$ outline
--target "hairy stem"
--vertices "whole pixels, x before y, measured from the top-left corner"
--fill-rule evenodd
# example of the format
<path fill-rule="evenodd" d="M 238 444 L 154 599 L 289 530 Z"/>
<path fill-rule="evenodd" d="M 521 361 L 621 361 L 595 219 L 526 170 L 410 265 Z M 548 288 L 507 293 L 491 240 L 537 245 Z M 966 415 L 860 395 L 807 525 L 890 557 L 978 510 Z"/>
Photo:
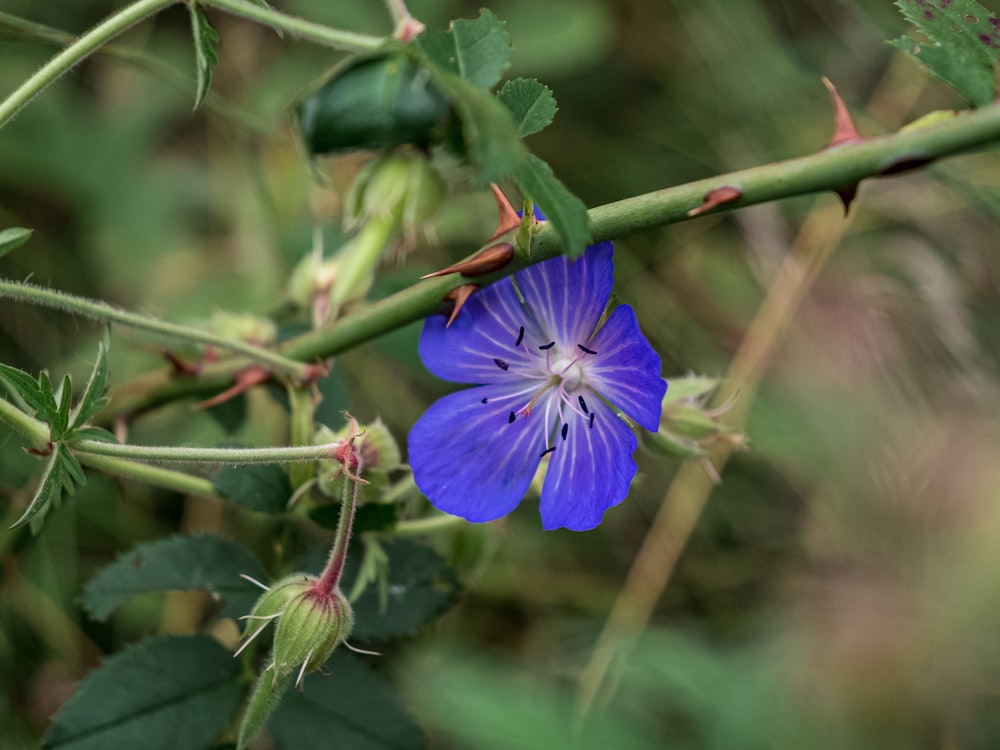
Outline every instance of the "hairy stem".
<path fill-rule="evenodd" d="M 17 432 L 36 450 L 45 450 L 49 444 L 49 430 L 46 423 L 27 414 L 5 399 L 0 398 L 0 421 L 5 422 Z"/>
<path fill-rule="evenodd" d="M 0 279 L 0 296 L 52 308 L 130 327 L 193 343 L 215 347 L 244 355 L 252 360 L 269 366 L 281 372 L 304 378 L 310 373 L 308 365 L 240 340 L 222 336 L 203 330 L 166 322 L 153 317 L 125 310 L 102 301 L 75 296 L 67 293 L 30 284 Z"/>
<path fill-rule="evenodd" d="M 300 39 L 322 45 L 349 51 L 367 51 L 376 49 L 384 44 L 385 38 L 331 28 L 327 26 L 276 11 L 272 9 L 243 0 L 202 0 L 203 4 L 233 13 L 273 27 Z"/>
<path fill-rule="evenodd" d="M 344 485 L 342 493 L 341 506 L 335 538 L 327 563 L 316 586 L 325 593 L 332 593 L 339 584 L 343 571 L 351 536 L 356 509 L 359 484 L 357 480 L 350 477 L 346 473 L 342 478 Z"/>
<path fill-rule="evenodd" d="M 338 442 L 320 445 L 256 448 L 213 448 L 178 446 L 138 446 L 85 439 L 72 443 L 73 451 L 82 459 L 83 455 L 105 456 L 142 461 L 159 462 L 211 463 L 235 465 L 256 464 L 273 464 L 323 460 L 334 458 L 334 451 L 342 444 Z"/>
<path fill-rule="evenodd" d="M 73 453 L 81 464 L 106 473 L 187 494 L 223 499 L 210 480 L 180 471 L 165 468 L 116 457 L 80 452 Z"/>
<path fill-rule="evenodd" d="M 175 4 L 179 0 L 139 0 L 107 18 L 67 47 L 27 79 L 11 94 L 0 103 L 0 128 L 44 89 L 101 46 L 137 23 L 151 16 L 170 5 Z"/>

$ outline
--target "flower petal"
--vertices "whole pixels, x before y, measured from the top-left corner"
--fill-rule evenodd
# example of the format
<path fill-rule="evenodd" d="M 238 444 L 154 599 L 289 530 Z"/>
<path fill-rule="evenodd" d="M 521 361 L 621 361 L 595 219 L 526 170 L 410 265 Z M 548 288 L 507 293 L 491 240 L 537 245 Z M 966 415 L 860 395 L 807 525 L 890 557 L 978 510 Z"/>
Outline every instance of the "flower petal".
<path fill-rule="evenodd" d="M 525 342 L 525 338 L 538 339 L 541 335 L 519 300 L 510 279 L 506 278 L 473 294 L 450 327 L 446 327 L 446 317 L 436 316 L 427 319 L 419 342 L 419 353 L 427 368 L 438 377 L 455 382 L 481 384 L 507 381 L 518 372 L 527 372 L 537 360 L 535 353 L 529 350 Z M 494 361 L 498 359 L 509 365 L 506 371 Z M 526 333 L 520 333 L 522 326 Z"/>
<path fill-rule="evenodd" d="M 610 296 L 613 284 L 613 243 L 607 242 L 588 247 L 580 258 L 572 262 L 562 255 L 519 271 L 515 277 L 516 283 L 524 298 L 526 307 L 534 314 L 545 337 L 545 341 L 531 341 L 536 346 L 556 341 L 561 349 L 574 350 L 578 344 L 586 344 L 597 325 Z"/>
<path fill-rule="evenodd" d="M 637 469 L 632 455 L 638 444 L 631 429 L 601 400 L 593 396 L 589 401 L 594 418 L 592 422 L 582 419 L 569 419 L 566 440 L 556 438 L 556 450 L 552 453 L 542 492 L 540 509 L 544 529 L 567 528 L 580 531 L 593 528 L 600 523 L 604 512 L 624 499 Z"/>
<path fill-rule="evenodd" d="M 633 309 L 627 305 L 620 305 L 612 314 L 588 346 L 598 353 L 586 364 L 589 383 L 597 392 L 646 429 L 656 431 L 659 427 L 663 398 L 668 384 L 660 377 L 661 360 L 641 332 Z"/>
<path fill-rule="evenodd" d="M 511 391 L 501 386 L 490 385 L 464 390 L 444 397 L 431 406 L 411 429 L 408 440 L 409 460 L 417 486 L 436 508 L 473 522 L 492 521 L 512 511 L 527 491 L 538 464 L 545 440 L 543 420 L 520 417 L 509 423 L 509 414 L 516 400 L 502 398 Z"/>

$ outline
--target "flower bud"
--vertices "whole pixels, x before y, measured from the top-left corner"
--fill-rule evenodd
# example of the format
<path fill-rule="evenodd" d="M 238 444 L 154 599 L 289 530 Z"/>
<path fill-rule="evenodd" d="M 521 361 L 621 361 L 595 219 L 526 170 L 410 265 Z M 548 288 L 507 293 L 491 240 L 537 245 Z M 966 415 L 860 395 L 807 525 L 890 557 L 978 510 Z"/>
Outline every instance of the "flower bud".
<path fill-rule="evenodd" d="M 344 211 L 345 225 L 352 226 L 374 219 L 388 218 L 401 223 L 404 231 L 411 234 L 432 218 L 442 203 L 445 190 L 442 179 L 426 158 L 416 153 L 396 153 L 385 154 L 368 163 L 358 174 L 345 200 Z"/>
<path fill-rule="evenodd" d="M 694 376 L 670 379 L 670 386 L 663 400 L 660 429 L 655 433 L 646 436 L 645 441 L 649 447 L 661 453 L 687 458 L 706 458 L 709 454 L 709 449 L 713 444 L 727 443 L 734 447 L 745 447 L 746 442 L 744 434 L 724 424 L 718 419 L 731 407 L 731 401 L 715 409 L 706 409 L 705 403 L 709 395 L 718 385 L 717 379 Z"/>
<path fill-rule="evenodd" d="M 351 606 L 339 589 L 324 591 L 318 578 L 312 578 L 310 586 L 289 598 L 279 618 L 274 640 L 273 653 L 273 664 L 276 676 L 286 675 L 299 668 L 298 681 L 307 672 L 322 666 L 335 648 L 349 636 L 354 624 L 354 615 Z"/>
<path fill-rule="evenodd" d="M 317 297 L 327 295 L 333 284 L 337 271 L 337 258 L 323 259 L 312 252 L 302 258 L 293 270 L 287 283 L 287 293 L 289 298 L 299 306 L 307 309 L 312 307 Z"/>
<path fill-rule="evenodd" d="M 213 313 L 209 322 L 209 326 L 213 332 L 226 337 L 261 345 L 272 343 L 276 340 L 277 330 L 275 324 L 269 319 L 251 314 L 235 313 L 220 310 Z"/>
<path fill-rule="evenodd" d="M 314 444 L 319 445 L 340 441 L 345 441 L 352 437 L 356 437 L 355 447 L 363 474 L 376 482 L 401 465 L 401 454 L 396 440 L 379 417 L 372 422 L 359 428 L 350 424 L 345 425 L 340 431 L 335 432 L 325 425 L 318 426 L 314 439 Z M 340 497 L 340 490 L 338 482 L 342 474 L 343 465 L 336 460 L 318 461 L 317 472 L 317 483 L 319 491 L 330 497 Z M 361 496 L 363 504 L 365 497 L 364 492 Z M 362 436 L 357 437 L 358 428 Z"/>

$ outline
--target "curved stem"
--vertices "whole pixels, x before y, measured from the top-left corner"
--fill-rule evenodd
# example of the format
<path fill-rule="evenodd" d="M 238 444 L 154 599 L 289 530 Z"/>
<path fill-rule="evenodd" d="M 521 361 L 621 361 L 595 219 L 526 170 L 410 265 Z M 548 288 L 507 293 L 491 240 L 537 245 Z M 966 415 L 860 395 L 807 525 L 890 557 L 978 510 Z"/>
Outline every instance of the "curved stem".
<path fill-rule="evenodd" d="M 16 90 L 0 103 L 0 128 L 4 125 L 39 93 L 106 42 L 125 31 L 133 25 L 151 16 L 170 5 L 175 4 L 179 0 L 139 0 L 104 20 L 67 47 L 21 84 Z"/>
<path fill-rule="evenodd" d="M 215 448 L 176 446 L 139 446 L 84 439 L 72 443 L 73 452 L 82 458 L 84 454 L 95 456 L 109 456 L 118 458 L 155 462 L 217 463 L 234 465 L 255 464 L 274 464 L 333 459 L 335 450 L 342 444 L 338 442 L 320 445 L 256 448 Z"/>
<path fill-rule="evenodd" d="M 38 450 L 44 450 L 49 444 L 49 430 L 47 424 L 27 414 L 5 399 L 0 398 L 0 421 L 4 421 L 30 443 L 32 447 Z"/>
<path fill-rule="evenodd" d="M 198 329 L 166 322 L 153 317 L 125 310 L 101 301 L 80 297 L 63 292 L 30 284 L 0 279 L 0 296 L 53 308 L 131 327 L 194 343 L 211 346 L 238 353 L 282 372 L 305 378 L 309 372 L 309 366 L 271 351 L 240 340 L 222 336 Z"/>
<path fill-rule="evenodd" d="M 351 536 L 356 509 L 359 484 L 357 480 L 350 477 L 345 473 L 342 479 L 344 486 L 342 492 L 341 508 L 334 542 L 326 565 L 316 585 L 323 593 L 332 593 L 339 584 L 343 571 Z"/>
<path fill-rule="evenodd" d="M 270 8 L 243 0 L 202 0 L 202 4 L 230 12 L 273 27 L 303 40 L 322 45 L 350 51 L 368 51 L 376 49 L 384 44 L 385 39 L 379 37 L 336 29 L 278 12 Z"/>

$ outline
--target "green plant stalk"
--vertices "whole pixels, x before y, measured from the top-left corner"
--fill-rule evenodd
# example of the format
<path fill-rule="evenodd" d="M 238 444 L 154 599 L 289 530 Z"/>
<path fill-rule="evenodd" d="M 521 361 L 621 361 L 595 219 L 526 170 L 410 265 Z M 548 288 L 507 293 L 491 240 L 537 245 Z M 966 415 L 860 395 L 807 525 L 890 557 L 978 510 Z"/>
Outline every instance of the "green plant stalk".
<path fill-rule="evenodd" d="M 453 529 L 466 523 L 463 518 L 442 513 L 436 513 L 430 516 L 419 519 L 399 521 L 394 527 L 374 533 L 378 538 L 393 538 L 419 536 L 436 533 L 445 530 Z"/>
<path fill-rule="evenodd" d="M 81 464 L 106 473 L 183 493 L 219 499 L 224 499 L 210 480 L 180 471 L 114 457 L 80 452 L 73 453 Z"/>
<path fill-rule="evenodd" d="M 0 398 L 0 421 L 5 422 L 17 432 L 36 450 L 46 450 L 49 446 L 49 430 L 46 423 L 27 414 L 6 399 Z"/>
<path fill-rule="evenodd" d="M 334 451 L 341 446 L 340 442 L 318 445 L 253 448 L 214 448 L 179 446 L 140 446 L 85 439 L 70 443 L 75 455 L 82 459 L 84 455 L 105 456 L 141 461 L 160 462 L 206 463 L 235 465 L 258 464 L 275 464 L 334 459 Z"/>
<path fill-rule="evenodd" d="M 672 187 L 593 208 L 588 213 L 594 242 L 611 240 L 635 230 L 667 225 L 693 218 L 689 212 L 701 205 L 705 195 L 718 187 L 733 186 L 742 191 L 738 200 L 723 204 L 709 213 L 715 213 L 800 195 L 843 189 L 902 165 L 923 163 L 1000 142 L 1000 104 L 993 104 L 926 127 L 890 134 L 796 158 Z M 417 282 L 411 287 L 351 313 L 332 323 L 286 342 L 279 350 L 289 358 L 307 361 L 334 356 L 415 321 L 449 308 L 444 298 L 453 288 L 472 281 L 456 274 Z M 108 418 L 137 413 L 177 398 L 203 394 L 226 386 L 239 368 L 235 363 L 220 363 L 200 377 L 179 381 L 157 373 L 129 385 L 127 392 L 116 393 Z M 473 279 L 482 286 L 514 273 L 528 265 L 553 257 L 562 251 L 558 237 L 549 225 L 543 224 L 533 232 L 529 261 L 518 255 L 505 269 Z"/>
<path fill-rule="evenodd" d="M 385 43 L 385 38 L 336 29 L 296 17 L 281 13 L 272 9 L 251 3 L 246 0 L 200 0 L 203 5 L 217 8 L 273 27 L 305 41 L 348 51 L 370 51 L 378 48 Z"/>
<path fill-rule="evenodd" d="M 330 315 L 335 316 L 343 304 L 352 299 L 359 289 L 367 290 L 386 249 L 398 234 L 401 223 L 402 207 L 397 207 L 386 214 L 371 217 L 357 234 L 341 250 L 337 257 L 339 263 L 330 293 Z"/>
<path fill-rule="evenodd" d="M 217 335 L 207 331 L 162 321 L 154 317 L 124 310 L 99 300 L 80 297 L 56 290 L 0 278 L 0 296 L 52 308 L 130 327 L 193 343 L 215 347 L 244 355 L 250 359 L 296 377 L 306 378 L 310 370 L 309 366 L 271 351 L 240 340 Z"/>
<path fill-rule="evenodd" d="M 292 446 L 308 446 L 313 444 L 315 430 L 314 419 L 315 407 L 312 388 L 305 386 L 298 386 L 289 384 L 286 389 L 289 401 L 290 415 L 290 441 Z M 289 477 L 293 491 L 298 489 L 304 484 L 316 476 L 316 467 L 308 463 L 294 463 L 289 468 Z"/>
<path fill-rule="evenodd" d="M 342 493 L 341 505 L 335 537 L 327 563 L 317 582 L 317 588 L 327 595 L 337 589 L 344 569 L 356 511 L 359 482 L 349 477 L 345 474 L 342 479 L 344 485 Z M 362 468 L 359 462 L 358 471 Z"/>
<path fill-rule="evenodd" d="M 137 23 L 155 14 L 178 0 L 139 0 L 115 13 L 84 34 L 58 54 L 26 80 L 11 94 L 0 103 L 0 128 L 9 121 L 40 92 L 104 44 Z"/>

